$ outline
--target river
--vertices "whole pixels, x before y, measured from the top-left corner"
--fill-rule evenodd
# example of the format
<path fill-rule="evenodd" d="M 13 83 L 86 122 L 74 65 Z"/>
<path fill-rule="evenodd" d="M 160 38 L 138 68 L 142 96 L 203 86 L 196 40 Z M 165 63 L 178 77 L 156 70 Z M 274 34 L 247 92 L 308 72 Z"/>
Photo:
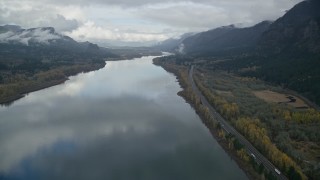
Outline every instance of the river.
<path fill-rule="evenodd" d="M 94 72 L 84 73 L 72 77 L 63 84 L 31 93 L 7 107 L 0 107 L 0 179 L 80 179 L 159 180 L 180 180 L 234 179 L 238 180 L 247 179 L 246 175 L 224 151 L 202 123 L 192 107 L 176 94 L 181 89 L 174 75 L 167 72 L 161 68 L 152 64 L 153 57 L 143 57 L 132 60 L 114 61 L 108 62 L 104 68 Z"/>

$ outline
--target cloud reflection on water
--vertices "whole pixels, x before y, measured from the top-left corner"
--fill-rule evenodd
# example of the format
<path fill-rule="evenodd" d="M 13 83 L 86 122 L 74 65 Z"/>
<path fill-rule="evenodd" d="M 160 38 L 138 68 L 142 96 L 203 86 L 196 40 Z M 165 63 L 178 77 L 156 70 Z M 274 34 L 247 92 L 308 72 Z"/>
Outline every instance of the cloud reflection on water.
<path fill-rule="evenodd" d="M 212 138 L 195 113 L 188 104 L 176 94 L 180 89 L 174 76 L 151 64 L 151 57 L 132 61 L 108 62 L 105 68 L 97 71 L 72 77 L 64 84 L 33 93 L 15 103 L 11 107 L 1 107 L 0 132 L 0 170 L 3 174 L 3 179 L 15 177 L 22 179 L 143 179 L 193 179 L 201 174 L 205 180 L 211 177 L 229 177 L 237 176 L 244 180 L 245 176 L 227 156 Z M 230 169 L 235 170 L 235 174 L 227 173 Z"/>

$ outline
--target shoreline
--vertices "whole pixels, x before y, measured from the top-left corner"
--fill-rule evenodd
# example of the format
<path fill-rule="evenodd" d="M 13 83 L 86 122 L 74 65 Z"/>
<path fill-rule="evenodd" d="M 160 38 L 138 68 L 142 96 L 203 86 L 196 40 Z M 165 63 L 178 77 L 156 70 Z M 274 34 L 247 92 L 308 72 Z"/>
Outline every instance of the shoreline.
<path fill-rule="evenodd" d="M 184 81 L 180 74 L 179 69 L 174 69 L 176 68 L 166 66 L 163 64 L 156 62 L 153 59 L 153 64 L 161 67 L 166 71 L 170 73 L 174 74 L 178 82 L 182 89 L 182 90 L 177 93 L 177 95 L 181 97 L 194 109 L 196 113 L 200 118 L 202 123 L 207 127 L 209 131 L 212 136 L 233 161 L 235 161 L 237 165 L 246 175 L 250 180 L 263 179 L 263 174 L 259 175 L 253 168 L 251 165 L 245 162 L 239 157 L 238 157 L 237 153 L 234 149 L 230 149 L 229 146 L 228 142 L 224 139 L 219 137 L 219 133 L 217 129 L 213 127 L 213 122 L 209 120 L 208 119 L 203 111 L 199 108 L 197 108 L 197 106 L 190 97 L 186 94 L 188 90 L 188 83 Z"/>
<path fill-rule="evenodd" d="M 145 56 L 159 56 L 163 54 L 154 53 L 153 55 L 152 53 L 148 55 L 146 54 L 133 55 L 129 57 L 123 56 L 124 57 L 114 58 L 115 59 L 110 58 L 103 63 L 101 64 L 98 63 L 94 64 L 90 64 L 86 65 L 81 69 L 75 72 L 68 74 L 63 78 L 62 79 L 39 83 L 35 82 L 36 84 L 18 92 L 15 92 L 15 94 L 10 96 L 4 97 L 0 97 L 0 106 L 9 106 L 16 101 L 20 99 L 25 97 L 28 93 L 36 92 L 37 91 L 55 86 L 61 84 L 65 83 L 68 80 L 70 76 L 76 76 L 77 74 L 89 72 L 94 71 L 96 71 L 105 67 L 107 61 L 114 61 L 129 60 L 133 60 L 133 59 Z M 9 85 L 11 84 L 2 84 L 4 86 Z M 0 85 L 0 92 L 1 90 L 1 83 Z"/>
<path fill-rule="evenodd" d="M 15 95 L 3 98 L 0 99 L 0 105 L 5 105 L 3 106 L 10 105 L 15 101 L 20 99 L 23 98 L 30 93 L 34 92 L 51 87 L 61 84 L 62 84 L 68 80 L 70 79 L 68 78 L 64 78 L 66 79 L 63 79 L 51 82 L 44 83 L 40 84 L 37 86 L 30 87 L 29 89 L 22 92 L 20 92 Z M 80 71 L 78 74 L 81 73 Z"/>
<path fill-rule="evenodd" d="M 78 70 L 75 71 L 70 73 L 67 73 L 67 75 L 60 79 L 56 80 L 49 81 L 45 82 L 33 82 L 34 84 L 30 86 L 26 87 L 23 87 L 23 90 L 15 92 L 14 95 L 9 96 L 0 98 L 0 106 L 9 106 L 16 101 L 22 98 L 23 98 L 30 93 L 34 92 L 48 88 L 65 83 L 68 79 L 69 81 L 69 77 L 79 75 L 77 74 L 84 73 L 94 71 L 96 71 L 105 67 L 106 63 L 102 63 L 104 64 L 92 64 L 86 65 Z M 2 84 L 5 85 L 11 85 L 9 84 Z"/>

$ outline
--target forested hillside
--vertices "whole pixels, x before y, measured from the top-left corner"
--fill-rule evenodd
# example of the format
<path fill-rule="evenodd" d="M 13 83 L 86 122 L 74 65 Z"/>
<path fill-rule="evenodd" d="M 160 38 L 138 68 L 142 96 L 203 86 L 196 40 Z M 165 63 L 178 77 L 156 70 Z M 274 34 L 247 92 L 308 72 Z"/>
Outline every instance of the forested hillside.
<path fill-rule="evenodd" d="M 297 91 L 306 97 L 311 101 L 320 105 L 320 22 L 320 3 L 315 0 L 310 0 L 299 3 L 290 10 L 282 17 L 270 24 L 270 22 L 263 22 L 252 27 L 244 28 L 236 28 L 232 26 L 223 27 L 197 34 L 186 39 L 183 42 L 185 57 L 193 58 L 208 59 L 216 62 L 210 65 L 212 69 L 221 68 L 225 70 L 232 71 L 241 75 L 254 77 Z"/>
<path fill-rule="evenodd" d="M 191 55 L 200 56 L 205 56 L 227 54 L 231 54 L 235 53 L 246 52 L 252 49 L 257 44 L 258 40 L 261 35 L 269 26 L 272 22 L 266 21 L 259 23 L 254 26 L 245 28 L 238 28 L 232 25 L 222 27 L 205 32 L 200 33 L 190 37 L 186 38 L 182 43 L 184 47 L 184 53 Z"/>
<path fill-rule="evenodd" d="M 118 56 L 113 54 L 107 49 L 98 47 L 98 46 L 89 42 L 80 43 L 75 41 L 71 38 L 55 32 L 54 28 L 49 27 L 45 28 L 40 28 L 22 29 L 21 27 L 13 25 L 6 25 L 4 26 L 0 26 L 0 103 L 7 103 L 23 96 L 23 94 L 60 83 L 65 81 L 67 77 L 81 72 L 95 70 L 104 67 L 106 58 L 117 58 Z"/>

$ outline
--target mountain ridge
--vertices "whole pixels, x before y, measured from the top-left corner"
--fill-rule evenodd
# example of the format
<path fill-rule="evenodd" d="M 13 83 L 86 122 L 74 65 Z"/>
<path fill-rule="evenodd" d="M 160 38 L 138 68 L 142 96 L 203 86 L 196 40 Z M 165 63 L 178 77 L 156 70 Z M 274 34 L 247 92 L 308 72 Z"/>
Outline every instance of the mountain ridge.
<path fill-rule="evenodd" d="M 296 5 L 291 9 L 283 16 L 278 19 L 272 24 L 268 30 L 263 33 L 260 39 L 258 44 L 259 48 L 269 53 L 273 53 L 292 52 L 299 51 L 311 53 L 320 53 L 320 34 L 319 36 L 320 28 L 320 2 L 313 0 L 304 1 Z"/>
<path fill-rule="evenodd" d="M 178 48 L 181 43 L 187 38 L 194 35 L 196 33 L 184 33 L 186 34 L 182 34 L 180 37 L 176 38 L 170 38 L 165 40 L 161 42 L 156 45 L 153 46 L 154 49 L 157 49 L 163 51 L 172 52 L 177 51 Z"/>
<path fill-rule="evenodd" d="M 210 55 L 216 54 L 220 52 L 241 51 L 252 48 L 257 43 L 258 39 L 263 32 L 270 26 L 271 22 L 269 21 L 263 21 L 253 26 L 242 28 L 235 27 L 234 25 L 224 26 L 204 32 L 199 33 L 193 36 L 186 38 L 182 43 L 184 46 L 184 50 L 186 54 L 201 55 L 205 54 Z"/>
<path fill-rule="evenodd" d="M 78 42 L 68 36 L 57 33 L 53 27 L 43 27 L 24 29 L 19 26 L 15 25 L 5 25 L 0 27 L 0 44 L 2 48 L 9 50 L 10 48 L 10 52 L 16 51 L 15 46 L 24 49 L 25 55 L 29 55 L 26 53 L 29 52 L 38 51 L 40 56 L 49 54 L 53 52 L 58 54 L 60 50 L 61 53 L 76 54 L 87 57 L 92 56 L 119 57 L 113 54 L 109 49 L 100 47 L 98 45 L 88 42 Z M 23 51 L 17 51 L 19 53 L 23 53 Z M 5 53 L 5 51 L 3 50 L 0 52 Z M 10 55 L 9 53 L 5 54 Z M 49 51 L 52 50 L 52 52 Z"/>

